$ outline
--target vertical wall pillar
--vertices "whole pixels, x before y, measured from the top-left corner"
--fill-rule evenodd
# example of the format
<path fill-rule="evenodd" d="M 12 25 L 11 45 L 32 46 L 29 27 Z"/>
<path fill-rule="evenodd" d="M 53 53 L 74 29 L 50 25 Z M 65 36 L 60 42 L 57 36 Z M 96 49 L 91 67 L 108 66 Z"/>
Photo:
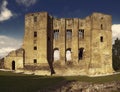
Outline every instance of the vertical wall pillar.
<path fill-rule="evenodd" d="M 77 18 L 74 18 L 74 22 L 72 36 L 72 51 L 73 59 L 72 59 L 74 64 L 77 64 L 78 62 L 78 33 L 79 23 L 77 22 L 79 22 Z"/>
<path fill-rule="evenodd" d="M 62 18 L 61 20 L 60 33 L 60 41 L 59 39 L 60 45 L 60 54 L 61 64 L 64 65 L 65 63 L 65 46 L 66 48 L 65 35 L 66 27 L 65 26 L 66 24 L 65 19 Z"/>

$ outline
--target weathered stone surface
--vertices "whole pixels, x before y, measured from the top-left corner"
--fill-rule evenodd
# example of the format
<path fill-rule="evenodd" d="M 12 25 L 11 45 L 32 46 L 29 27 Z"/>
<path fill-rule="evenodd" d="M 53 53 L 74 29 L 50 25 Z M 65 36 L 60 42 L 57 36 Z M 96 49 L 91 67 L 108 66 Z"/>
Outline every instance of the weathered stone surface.
<path fill-rule="evenodd" d="M 25 19 L 25 32 L 23 44 L 24 54 L 19 57 L 14 55 L 14 52 L 9 55 L 11 56 L 6 57 L 5 60 L 5 64 L 6 68 L 11 67 L 11 62 L 13 58 L 17 61 L 17 60 L 21 60 L 17 62 L 21 62 L 19 65 L 24 64 L 24 66 L 33 66 L 37 65 L 42 71 L 45 69 L 41 69 L 44 64 L 48 66 L 51 70 L 51 74 L 62 75 L 96 75 L 101 74 L 112 73 L 113 72 L 112 65 L 112 30 L 111 32 L 112 19 L 110 15 L 108 15 L 100 13 L 94 13 L 90 16 L 87 17 L 83 19 L 75 18 L 55 18 L 51 16 L 46 12 L 41 12 L 39 13 L 34 13 L 26 14 Z"/>
<path fill-rule="evenodd" d="M 24 50 L 22 48 L 11 52 L 5 57 L 4 58 L 4 65 L 6 69 L 15 70 L 19 69 L 23 69 L 23 65 L 24 61 L 23 59 L 24 55 Z M 13 63 L 14 63 L 14 64 L 13 65 Z"/>
<path fill-rule="evenodd" d="M 0 60 L 0 69 L 4 69 L 4 58 L 3 58 L 1 59 Z"/>

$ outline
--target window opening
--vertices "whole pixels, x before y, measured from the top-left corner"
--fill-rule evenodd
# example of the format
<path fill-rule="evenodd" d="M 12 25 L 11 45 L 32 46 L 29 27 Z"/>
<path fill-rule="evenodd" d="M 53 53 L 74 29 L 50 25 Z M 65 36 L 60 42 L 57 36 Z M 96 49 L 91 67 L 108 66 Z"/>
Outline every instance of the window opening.
<path fill-rule="evenodd" d="M 79 60 L 82 60 L 83 58 L 83 52 L 84 48 L 79 48 L 79 53 L 78 57 L 79 55 Z"/>
<path fill-rule="evenodd" d="M 101 36 L 100 39 L 101 42 L 103 42 L 103 36 Z"/>
<path fill-rule="evenodd" d="M 37 50 L 37 46 L 34 46 L 34 50 Z"/>
<path fill-rule="evenodd" d="M 103 30 L 103 25 L 101 23 L 101 30 Z"/>
<path fill-rule="evenodd" d="M 54 61 L 56 61 L 60 60 L 60 52 L 58 48 L 55 48 L 54 51 Z"/>
<path fill-rule="evenodd" d="M 37 63 L 37 59 L 32 60 L 35 62 L 33 63 Z"/>
<path fill-rule="evenodd" d="M 83 39 L 84 37 L 84 29 L 80 29 L 79 32 L 79 38 Z"/>
<path fill-rule="evenodd" d="M 37 16 L 34 17 L 34 22 L 37 22 Z"/>
<path fill-rule="evenodd" d="M 66 61 L 71 61 L 72 60 L 71 55 L 71 48 L 68 48 L 66 51 Z"/>
<path fill-rule="evenodd" d="M 37 32 L 34 32 L 34 37 L 37 37 Z"/>
<path fill-rule="evenodd" d="M 72 30 L 70 29 L 71 30 L 67 30 L 66 33 L 66 38 L 68 39 L 72 39 Z"/>
<path fill-rule="evenodd" d="M 59 36 L 59 30 L 54 30 L 54 39 L 57 40 Z"/>

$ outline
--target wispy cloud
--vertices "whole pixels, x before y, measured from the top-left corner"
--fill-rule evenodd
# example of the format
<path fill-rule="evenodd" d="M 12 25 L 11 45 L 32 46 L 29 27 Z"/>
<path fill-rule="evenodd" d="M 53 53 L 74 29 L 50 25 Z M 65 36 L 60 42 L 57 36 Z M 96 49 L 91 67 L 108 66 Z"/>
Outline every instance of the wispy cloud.
<path fill-rule="evenodd" d="M 22 44 L 22 41 L 19 39 L 12 38 L 4 35 L 0 35 L 0 57 L 3 57 L 7 55 L 10 51 L 20 48 Z"/>
<path fill-rule="evenodd" d="M 2 5 L 0 7 L 0 22 L 10 19 L 13 15 L 11 11 L 11 9 L 10 11 L 7 7 L 8 3 L 6 0 L 3 0 Z"/>
<path fill-rule="evenodd" d="M 112 36 L 113 42 L 114 44 L 114 40 L 117 38 L 119 38 L 120 40 L 120 24 L 113 24 L 112 27 Z"/>
<path fill-rule="evenodd" d="M 16 0 L 17 3 L 21 5 L 25 5 L 23 6 L 28 7 L 35 4 L 37 1 L 38 0 Z"/>

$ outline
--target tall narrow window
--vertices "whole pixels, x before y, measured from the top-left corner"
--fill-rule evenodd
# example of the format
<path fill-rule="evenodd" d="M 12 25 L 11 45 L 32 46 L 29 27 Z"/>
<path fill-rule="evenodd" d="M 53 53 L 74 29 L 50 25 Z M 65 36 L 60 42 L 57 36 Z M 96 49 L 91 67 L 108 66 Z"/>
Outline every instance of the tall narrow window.
<path fill-rule="evenodd" d="M 59 37 L 59 30 L 54 30 L 54 38 L 56 41 Z"/>
<path fill-rule="evenodd" d="M 34 50 L 37 50 L 37 46 L 34 46 Z"/>
<path fill-rule="evenodd" d="M 34 35 L 34 37 L 37 37 L 37 32 L 35 30 Z"/>
<path fill-rule="evenodd" d="M 72 39 L 72 30 L 70 29 L 66 31 L 66 38 L 68 39 Z"/>
<path fill-rule="evenodd" d="M 34 22 L 37 22 L 37 16 L 34 17 Z"/>
<path fill-rule="evenodd" d="M 83 39 L 84 37 L 84 29 L 80 29 L 78 33 L 79 33 L 79 38 Z"/>
<path fill-rule="evenodd" d="M 101 30 L 103 30 L 103 24 L 101 24 Z"/>
<path fill-rule="evenodd" d="M 100 39 L 101 42 L 103 42 L 103 36 L 101 36 Z"/>
<path fill-rule="evenodd" d="M 34 64 L 37 63 L 37 59 L 35 59 L 33 60 Z"/>
<path fill-rule="evenodd" d="M 79 48 L 79 53 L 78 54 L 79 58 L 77 59 L 82 60 L 83 58 L 83 52 L 84 48 Z"/>

